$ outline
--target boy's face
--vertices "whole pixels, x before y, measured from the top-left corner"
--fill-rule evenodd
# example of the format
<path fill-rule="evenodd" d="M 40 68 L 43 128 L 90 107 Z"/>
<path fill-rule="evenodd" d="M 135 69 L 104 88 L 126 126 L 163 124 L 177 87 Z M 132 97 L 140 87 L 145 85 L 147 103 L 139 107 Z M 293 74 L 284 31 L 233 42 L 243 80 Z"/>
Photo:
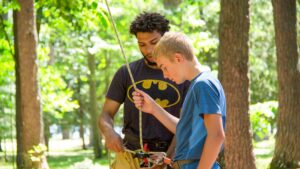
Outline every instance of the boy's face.
<path fill-rule="evenodd" d="M 138 43 L 139 48 L 141 52 L 148 64 L 152 66 L 156 66 L 157 65 L 152 54 L 154 47 L 159 40 L 160 40 L 161 36 L 161 34 L 156 31 L 152 32 L 138 32 L 136 36 Z"/>
<path fill-rule="evenodd" d="M 163 72 L 164 78 L 166 78 L 176 83 L 176 84 L 180 84 L 184 82 L 185 80 L 183 75 L 183 71 L 181 69 L 182 65 L 181 65 L 179 60 L 175 58 L 171 61 L 170 59 L 163 56 L 159 56 L 158 58 L 157 56 L 156 62 L 158 66 Z"/>

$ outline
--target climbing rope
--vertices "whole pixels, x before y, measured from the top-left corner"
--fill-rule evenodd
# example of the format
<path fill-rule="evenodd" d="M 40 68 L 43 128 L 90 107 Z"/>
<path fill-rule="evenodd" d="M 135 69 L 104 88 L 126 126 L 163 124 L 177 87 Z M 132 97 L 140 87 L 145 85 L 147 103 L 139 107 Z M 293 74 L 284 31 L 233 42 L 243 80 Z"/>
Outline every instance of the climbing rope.
<path fill-rule="evenodd" d="M 107 0 L 105 0 L 105 1 L 108 11 L 113 27 L 114 30 L 122 53 L 122 57 L 123 56 L 126 63 L 126 67 L 129 73 L 130 78 L 134 89 L 135 90 L 137 89 L 133 76 L 131 70 L 129 66 L 128 60 L 126 56 L 120 39 L 119 36 L 117 29 L 115 25 L 114 20 L 111 13 Z M 139 111 L 139 139 L 141 151 L 144 152 L 143 148 L 142 131 L 142 113 L 140 109 Z"/>

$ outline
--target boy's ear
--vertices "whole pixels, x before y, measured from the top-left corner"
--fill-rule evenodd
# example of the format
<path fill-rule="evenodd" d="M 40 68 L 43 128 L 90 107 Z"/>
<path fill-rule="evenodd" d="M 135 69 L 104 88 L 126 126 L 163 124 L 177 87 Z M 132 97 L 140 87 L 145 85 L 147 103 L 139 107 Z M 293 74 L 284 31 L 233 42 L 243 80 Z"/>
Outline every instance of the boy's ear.
<path fill-rule="evenodd" d="M 174 60 L 178 62 L 182 62 L 184 59 L 183 55 L 179 53 L 175 53 L 174 56 Z"/>

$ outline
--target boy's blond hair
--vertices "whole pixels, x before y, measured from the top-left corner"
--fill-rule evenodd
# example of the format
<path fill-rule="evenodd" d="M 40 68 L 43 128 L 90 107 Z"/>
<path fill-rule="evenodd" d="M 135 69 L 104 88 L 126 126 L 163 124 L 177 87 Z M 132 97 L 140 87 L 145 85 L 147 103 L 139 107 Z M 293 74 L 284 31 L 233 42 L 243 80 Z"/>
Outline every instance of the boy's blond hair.
<path fill-rule="evenodd" d="M 156 45 L 153 52 L 153 55 L 155 58 L 163 56 L 168 58 L 172 61 L 173 60 L 172 56 L 174 55 L 172 54 L 178 53 L 182 55 L 188 60 L 193 60 L 194 56 L 194 50 L 192 45 L 190 41 L 184 34 L 177 32 L 166 32 Z"/>

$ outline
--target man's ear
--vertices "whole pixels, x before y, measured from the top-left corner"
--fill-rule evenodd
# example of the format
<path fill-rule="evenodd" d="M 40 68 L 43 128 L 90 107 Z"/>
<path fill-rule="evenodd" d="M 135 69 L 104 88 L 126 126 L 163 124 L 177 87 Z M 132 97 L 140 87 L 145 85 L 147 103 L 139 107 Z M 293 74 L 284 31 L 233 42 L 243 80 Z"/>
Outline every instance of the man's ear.
<path fill-rule="evenodd" d="M 184 58 L 182 54 L 178 53 L 175 53 L 174 56 L 174 60 L 179 63 L 183 62 L 185 58 Z"/>

